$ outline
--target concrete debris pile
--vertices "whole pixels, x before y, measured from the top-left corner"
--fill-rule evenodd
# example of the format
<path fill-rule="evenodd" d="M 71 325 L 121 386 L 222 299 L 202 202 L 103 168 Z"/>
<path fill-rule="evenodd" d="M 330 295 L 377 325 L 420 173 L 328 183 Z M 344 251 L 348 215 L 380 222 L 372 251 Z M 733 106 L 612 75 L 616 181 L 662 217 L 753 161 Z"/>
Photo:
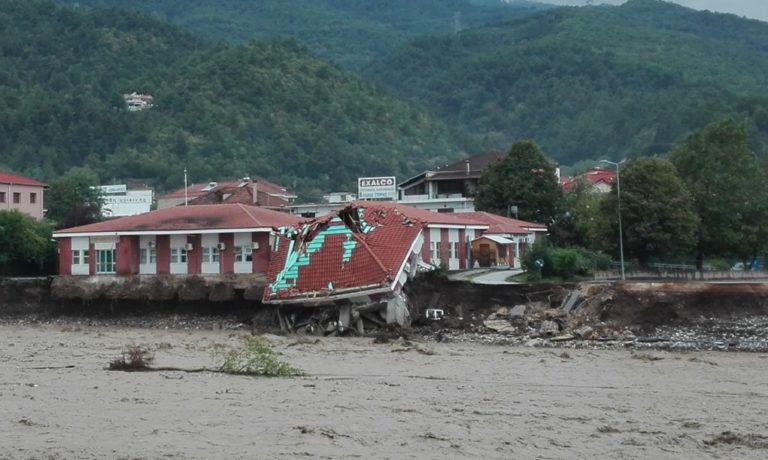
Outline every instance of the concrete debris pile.
<path fill-rule="evenodd" d="M 353 334 L 358 335 L 364 335 L 382 329 L 393 327 L 409 327 L 412 322 L 406 297 L 401 294 L 396 294 L 391 297 L 378 301 L 372 301 L 359 303 L 345 302 L 340 305 L 323 306 L 312 308 L 308 308 L 301 306 L 283 306 L 277 309 L 279 324 L 282 331 L 303 335 L 332 336 Z"/>
<path fill-rule="evenodd" d="M 561 342 L 573 340 L 599 340 L 604 341 L 633 339 L 635 334 L 628 330 L 618 330 L 602 322 L 594 324 L 584 324 L 583 319 L 570 315 L 559 309 L 552 308 L 540 303 L 535 303 L 528 305 L 518 305 L 511 308 L 505 306 L 497 307 L 495 311 L 484 318 L 478 327 L 473 328 L 475 332 L 493 332 L 501 334 L 511 334 L 523 336 L 529 339 L 541 338 L 556 342 Z"/>
<path fill-rule="evenodd" d="M 533 303 L 528 305 L 498 306 L 491 309 L 491 313 L 477 318 L 463 331 L 455 329 L 439 329 L 436 333 L 438 340 L 547 347 L 586 348 L 596 349 L 617 347 L 639 349 L 649 348 L 675 350 L 718 350 L 768 352 L 768 316 L 746 316 L 729 318 L 702 317 L 684 324 L 665 324 L 647 328 L 643 325 L 623 325 L 610 321 L 602 321 L 588 312 L 571 315 L 542 303 Z"/>

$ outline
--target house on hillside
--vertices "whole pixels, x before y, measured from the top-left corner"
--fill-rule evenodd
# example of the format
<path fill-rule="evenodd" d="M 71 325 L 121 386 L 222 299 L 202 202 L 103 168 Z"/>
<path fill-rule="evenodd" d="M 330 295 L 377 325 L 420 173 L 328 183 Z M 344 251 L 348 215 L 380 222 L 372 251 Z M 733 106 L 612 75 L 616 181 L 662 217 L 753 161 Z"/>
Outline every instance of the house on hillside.
<path fill-rule="evenodd" d="M 211 204 L 244 204 L 282 210 L 296 199 L 296 195 L 291 192 L 285 187 L 260 179 L 252 180 L 249 176 L 235 181 L 219 182 L 212 182 L 205 184 L 191 184 L 186 190 L 182 188 L 162 196 L 158 198 L 158 209 L 162 209 L 186 204 L 190 205 Z"/>
<path fill-rule="evenodd" d="M 593 167 L 581 174 L 574 176 L 562 176 L 559 181 L 564 192 L 568 192 L 572 191 L 580 181 L 588 186 L 590 191 L 594 193 L 609 193 L 616 178 L 617 174 L 615 171 L 608 170 L 598 167 Z"/>
<path fill-rule="evenodd" d="M 149 109 L 153 107 L 153 96 L 145 94 L 140 94 L 135 92 L 123 94 L 123 98 L 126 104 L 127 110 L 130 112 L 134 112 Z"/>
<path fill-rule="evenodd" d="M 270 259 L 270 237 L 278 227 L 295 225 L 301 220 L 286 213 L 240 204 L 225 205 L 206 205 L 173 207 L 83 226 L 59 230 L 52 235 L 59 243 L 59 275 L 144 275 L 167 274 L 175 275 L 198 274 L 266 274 Z"/>
<path fill-rule="evenodd" d="M 40 221 L 44 216 L 44 192 L 50 186 L 36 180 L 7 173 L 0 172 L 0 210 L 17 210 L 34 218 Z"/>
<path fill-rule="evenodd" d="M 436 212 L 450 212 L 461 213 L 474 211 L 474 195 L 482 173 L 490 164 L 504 156 L 500 151 L 488 151 L 435 169 L 425 171 L 398 184 L 398 203 Z"/>

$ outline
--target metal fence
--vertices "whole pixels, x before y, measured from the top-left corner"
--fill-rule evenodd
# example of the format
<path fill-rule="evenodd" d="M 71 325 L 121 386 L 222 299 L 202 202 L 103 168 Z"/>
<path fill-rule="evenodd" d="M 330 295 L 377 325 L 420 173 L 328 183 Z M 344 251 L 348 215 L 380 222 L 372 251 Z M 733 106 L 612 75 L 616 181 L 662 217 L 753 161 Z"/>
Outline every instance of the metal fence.
<path fill-rule="evenodd" d="M 731 270 L 710 270 L 696 271 L 694 266 L 693 270 L 686 267 L 684 268 L 674 268 L 672 266 L 664 268 L 649 268 L 645 270 L 636 269 L 630 270 L 625 270 L 625 278 L 635 280 L 661 279 L 676 280 L 768 280 L 768 271 L 760 270 L 737 271 Z M 595 271 L 594 276 L 594 280 L 616 280 L 621 278 L 621 274 L 620 270 L 606 270 L 602 271 Z"/>

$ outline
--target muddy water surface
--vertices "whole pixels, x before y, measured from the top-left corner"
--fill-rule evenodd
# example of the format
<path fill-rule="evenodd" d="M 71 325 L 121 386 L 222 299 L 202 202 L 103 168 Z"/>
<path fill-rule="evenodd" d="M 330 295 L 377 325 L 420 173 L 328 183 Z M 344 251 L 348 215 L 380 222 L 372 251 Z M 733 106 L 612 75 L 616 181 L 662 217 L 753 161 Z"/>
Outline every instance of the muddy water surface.
<path fill-rule="evenodd" d="M 639 459 L 688 458 L 752 459 L 768 457 L 768 354 L 711 352 L 675 353 L 657 351 L 541 349 L 467 344 L 373 344 L 371 339 L 332 338 L 308 341 L 290 337 L 269 337 L 284 359 L 308 372 L 305 378 L 254 378 L 206 372 L 192 374 L 168 371 L 145 373 L 108 372 L 103 368 L 131 342 L 153 348 L 156 366 L 211 367 L 211 344 L 235 343 L 242 333 L 33 325 L 0 327 L 0 458 L 396 458 L 529 458 L 534 459 L 593 458 Z"/>

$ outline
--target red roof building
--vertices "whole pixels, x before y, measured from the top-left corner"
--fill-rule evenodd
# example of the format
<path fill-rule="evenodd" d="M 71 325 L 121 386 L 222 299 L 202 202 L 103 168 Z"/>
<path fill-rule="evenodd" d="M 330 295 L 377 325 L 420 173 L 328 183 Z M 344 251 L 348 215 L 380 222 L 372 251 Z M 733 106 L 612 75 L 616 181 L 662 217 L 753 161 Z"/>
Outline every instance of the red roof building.
<path fill-rule="evenodd" d="M 38 220 L 42 219 L 44 215 L 44 192 L 48 185 L 33 179 L 6 173 L 0 172 L 0 210 L 17 210 L 30 216 Z"/>
<path fill-rule="evenodd" d="M 122 275 L 145 274 L 211 274 L 234 273 L 266 273 L 270 256 L 269 236 L 279 227 L 296 225 L 301 220 L 286 213 L 240 204 L 226 205 L 207 205 L 174 207 L 73 228 L 58 230 L 52 235 L 59 241 L 59 274 L 64 275 L 92 275 L 113 274 Z"/>
<path fill-rule="evenodd" d="M 239 180 L 223 182 L 213 182 L 206 184 L 192 184 L 186 190 L 183 188 L 162 196 L 158 200 L 158 208 L 161 209 L 184 204 L 186 199 L 188 205 L 215 204 L 244 204 L 277 209 L 281 209 L 291 204 L 296 196 L 284 187 L 264 180 L 252 180 L 248 177 Z"/>
<path fill-rule="evenodd" d="M 590 186 L 590 190 L 596 193 L 607 193 L 611 191 L 611 187 L 617 176 L 617 172 L 608 170 L 598 167 L 594 167 L 579 175 L 570 177 L 564 175 L 559 179 L 564 192 L 571 192 L 580 181 Z"/>
<path fill-rule="evenodd" d="M 497 265 L 504 265 L 513 268 L 522 268 L 522 258 L 525 254 L 529 246 L 546 235 L 548 231 L 546 225 L 509 218 L 485 212 L 462 213 L 461 215 L 486 224 L 490 227 L 481 236 L 472 241 L 473 259 L 481 267 L 487 267 Z"/>
<path fill-rule="evenodd" d="M 458 269 L 467 267 L 468 253 L 468 242 L 489 226 L 454 215 L 431 212 L 389 202 L 358 201 L 331 215 L 308 222 L 282 233 L 276 240 L 276 246 L 267 278 L 264 301 L 268 303 L 330 303 L 341 299 L 397 294 L 408 279 L 415 274 L 419 266 L 443 264 Z"/>

